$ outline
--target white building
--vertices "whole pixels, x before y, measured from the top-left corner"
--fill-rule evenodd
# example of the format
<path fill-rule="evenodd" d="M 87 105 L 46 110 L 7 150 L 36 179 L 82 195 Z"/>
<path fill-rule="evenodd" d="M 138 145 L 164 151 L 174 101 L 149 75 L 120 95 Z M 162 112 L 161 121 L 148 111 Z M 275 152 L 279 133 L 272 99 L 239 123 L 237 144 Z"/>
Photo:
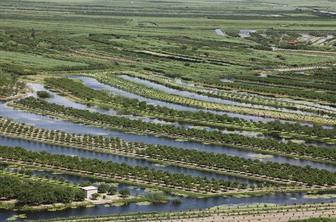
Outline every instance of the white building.
<path fill-rule="evenodd" d="M 86 186 L 88 187 L 83 187 L 80 189 L 84 190 L 85 194 L 85 198 L 87 199 L 91 199 L 93 194 L 99 193 L 98 192 L 98 188 L 94 186 Z"/>

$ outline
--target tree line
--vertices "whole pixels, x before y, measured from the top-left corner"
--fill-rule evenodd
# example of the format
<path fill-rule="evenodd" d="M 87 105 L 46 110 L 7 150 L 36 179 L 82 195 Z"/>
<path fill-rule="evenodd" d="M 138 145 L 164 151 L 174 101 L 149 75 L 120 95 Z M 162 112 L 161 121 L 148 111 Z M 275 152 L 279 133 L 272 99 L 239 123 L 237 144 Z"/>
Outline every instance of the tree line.
<path fill-rule="evenodd" d="M 84 200 L 84 192 L 79 188 L 72 187 L 59 184 L 46 183 L 45 181 L 33 180 L 35 179 L 22 178 L 10 175 L 0 175 L 0 199 L 9 199 L 7 200 L 16 199 L 18 205 L 39 205 L 43 204 L 64 203 L 70 203 L 74 201 L 80 201 Z"/>
<path fill-rule="evenodd" d="M 248 128 L 260 130 L 276 137 L 280 137 L 282 132 L 289 132 L 293 135 L 297 134 L 297 132 L 303 132 L 298 135 L 303 135 L 306 137 L 311 137 L 310 140 L 318 140 L 322 137 L 326 137 L 335 138 L 336 133 L 336 129 L 330 130 L 325 129 L 321 126 L 315 125 L 311 127 L 303 126 L 299 124 L 286 123 L 278 121 L 274 121 L 266 123 L 260 122 L 255 123 L 226 115 L 219 115 L 211 113 L 207 113 L 202 111 L 198 112 L 182 111 L 166 108 L 168 107 L 154 106 L 137 100 L 119 96 L 113 96 L 105 92 L 92 89 L 79 82 L 66 78 L 62 78 L 58 79 L 54 78 L 50 78 L 46 80 L 47 85 L 54 88 L 63 90 L 70 93 L 78 98 L 82 99 L 86 102 L 100 101 L 106 104 L 111 104 L 116 109 L 123 113 L 128 113 L 138 115 L 153 115 L 151 116 L 171 121 L 178 121 L 181 123 L 188 123 L 208 126 L 219 127 L 221 128 L 221 124 L 226 126 L 224 128 L 232 129 L 241 128 L 245 129 Z"/>
<path fill-rule="evenodd" d="M 65 168 L 71 170 L 78 170 L 90 172 L 92 174 L 98 174 L 103 173 L 114 177 L 118 177 L 128 179 L 135 179 L 141 183 L 148 182 L 153 183 L 157 183 L 163 186 L 182 189 L 190 191 L 194 190 L 199 192 L 204 191 L 215 192 L 227 190 L 229 188 L 245 188 L 246 185 L 234 182 L 221 180 L 202 178 L 204 177 L 195 177 L 177 173 L 173 174 L 159 170 L 151 170 L 145 167 L 132 167 L 125 164 L 120 164 L 109 161 L 103 161 L 95 159 L 88 159 L 84 158 L 50 154 L 45 152 L 36 152 L 28 151 L 22 148 L 16 147 L 16 148 L 0 146 L 0 157 L 15 160 L 20 160 L 29 163 L 38 163 L 44 165 L 50 165 L 56 167 Z"/>
<path fill-rule="evenodd" d="M 87 122 L 111 127 L 120 130 L 131 132 L 146 132 L 150 134 L 159 135 L 174 138 L 187 138 L 190 140 L 206 143 L 234 146 L 243 149 L 250 149 L 258 151 L 266 151 L 275 152 L 281 155 L 284 154 L 295 154 L 298 156 L 310 156 L 314 158 L 320 158 L 331 160 L 336 160 L 336 149 L 326 149 L 322 147 L 318 147 L 301 144 L 297 144 L 292 142 L 282 143 L 272 139 L 266 138 L 257 138 L 234 134 L 226 134 L 216 131 L 211 131 L 196 129 L 189 129 L 181 128 L 170 125 L 165 125 L 154 123 L 147 123 L 140 120 L 132 120 L 125 117 L 114 116 L 82 110 L 51 103 L 31 97 L 29 97 L 16 102 L 16 103 L 25 107 L 31 110 L 38 110 L 53 115 L 59 115 L 61 114 L 77 121 Z"/>

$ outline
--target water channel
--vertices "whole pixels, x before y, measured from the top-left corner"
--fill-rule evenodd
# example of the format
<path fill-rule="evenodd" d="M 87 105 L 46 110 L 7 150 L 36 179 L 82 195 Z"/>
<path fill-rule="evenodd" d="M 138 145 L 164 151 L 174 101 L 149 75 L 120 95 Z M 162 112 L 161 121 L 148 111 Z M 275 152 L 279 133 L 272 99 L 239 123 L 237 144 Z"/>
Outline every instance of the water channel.
<path fill-rule="evenodd" d="M 104 161 L 111 161 L 115 163 L 124 164 L 131 166 L 145 167 L 156 170 L 160 170 L 171 173 L 180 173 L 188 175 L 193 176 L 205 177 L 209 179 L 220 179 L 247 184 L 255 184 L 255 182 L 251 180 L 236 177 L 204 172 L 196 170 L 190 169 L 174 166 L 163 166 L 146 160 L 138 159 L 115 155 L 90 151 L 83 150 L 72 148 L 64 147 L 57 145 L 53 145 L 32 141 L 11 138 L 0 136 L 0 144 L 4 146 L 15 147 L 21 147 L 31 151 L 40 152 L 44 151 L 53 154 L 73 156 L 77 156 L 90 159 L 98 159 Z"/>
<path fill-rule="evenodd" d="M 280 193 L 276 194 L 271 194 L 262 196 L 242 197 L 219 197 L 199 199 L 197 198 L 185 198 L 181 197 L 181 204 L 175 204 L 172 200 L 165 204 L 149 205 L 139 205 L 134 203 L 124 206 L 119 206 L 119 207 L 100 205 L 90 208 L 83 208 L 67 209 L 60 211 L 51 212 L 46 210 L 37 212 L 24 212 L 29 220 L 42 220 L 58 218 L 94 216 L 99 216 L 115 214 L 122 214 L 136 212 L 160 212 L 181 211 L 203 209 L 223 205 L 231 206 L 234 205 L 261 204 L 266 203 L 286 205 L 284 204 L 322 203 L 333 202 L 334 198 L 310 198 L 305 195 L 305 193 Z M 8 218 L 12 217 L 14 215 L 22 213 L 5 210 L 0 210 L 0 221 L 4 221 Z M 25 221 L 22 219 L 18 219 L 18 221 Z"/>
<path fill-rule="evenodd" d="M 275 119 L 257 116 L 247 115 L 220 111 L 210 110 L 197 108 L 189 106 L 171 103 L 152 99 L 148 98 L 132 93 L 117 88 L 100 82 L 94 78 L 82 76 L 71 76 L 71 78 L 78 79 L 82 81 L 86 86 L 96 90 L 102 90 L 107 91 L 115 95 L 117 95 L 146 102 L 148 104 L 165 107 L 181 111 L 199 112 L 200 111 L 221 115 L 227 115 L 231 117 L 234 117 L 250 121 L 263 122 L 270 122 L 275 120 Z"/>

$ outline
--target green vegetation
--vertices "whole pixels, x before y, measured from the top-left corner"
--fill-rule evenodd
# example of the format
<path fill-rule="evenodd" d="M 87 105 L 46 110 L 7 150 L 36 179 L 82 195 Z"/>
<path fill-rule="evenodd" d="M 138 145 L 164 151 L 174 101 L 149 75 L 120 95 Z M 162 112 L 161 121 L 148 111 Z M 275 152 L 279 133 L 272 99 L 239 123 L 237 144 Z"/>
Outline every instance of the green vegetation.
<path fill-rule="evenodd" d="M 185 91 L 185 90 L 197 93 L 197 94 L 220 98 L 234 101 L 241 102 L 240 106 L 245 106 L 251 104 L 249 107 L 253 107 L 251 105 L 263 105 L 263 108 L 272 110 L 276 110 L 276 108 L 285 108 L 281 110 L 282 112 L 297 111 L 298 110 L 320 114 L 324 113 L 329 114 L 326 109 L 317 109 L 303 103 L 297 103 L 294 101 L 287 100 L 287 101 L 276 98 L 268 97 L 261 97 L 257 95 L 244 93 L 237 91 L 233 92 L 228 90 L 214 90 L 198 82 L 184 81 L 180 80 L 180 81 L 160 75 L 149 73 L 128 72 L 123 74 L 125 75 L 142 79 L 162 85 L 174 89 Z M 265 80 L 259 76 L 248 77 L 253 79 L 256 82 L 265 82 Z M 302 83 L 303 78 L 299 75 L 295 75 L 295 73 L 291 73 L 290 76 L 294 75 L 298 82 Z M 288 82 L 288 78 L 286 78 L 282 75 L 283 76 L 274 76 L 279 79 L 283 79 L 283 84 Z M 305 77 L 309 80 L 309 88 L 313 84 L 314 78 Z M 329 74 L 322 76 L 328 79 L 333 76 Z M 332 69 L 324 70 L 323 74 L 328 71 L 332 73 L 333 71 L 333 67 Z M 239 79 L 243 79 L 243 76 L 238 76 Z"/>
<path fill-rule="evenodd" d="M 236 174 L 247 178 L 249 173 L 253 177 L 264 175 L 278 182 L 279 179 L 286 180 L 303 182 L 309 185 L 317 184 L 322 185 L 328 184 L 331 185 L 336 184 L 335 175 L 327 171 L 323 171 L 319 170 L 269 162 L 265 163 L 255 160 L 247 160 L 242 158 L 229 156 L 224 154 L 207 153 L 194 150 L 184 150 L 166 146 L 150 145 L 139 143 L 126 142 L 117 138 L 108 138 L 100 136 L 78 135 L 65 133 L 61 131 L 53 131 L 35 128 L 34 127 L 15 123 L 15 122 L 3 119 L 0 123 L 0 133 L 7 136 L 18 137 L 34 140 L 42 140 L 50 143 L 90 150 L 97 152 L 113 153 L 119 155 L 126 155 L 131 157 L 135 157 L 164 162 L 168 160 L 167 164 L 179 164 L 188 167 L 198 167 L 204 170 L 228 170 L 230 174 Z M 106 184 L 102 184 L 98 187 L 103 193 L 108 191 L 110 186 Z M 263 184 L 259 183 L 258 186 L 264 186 L 270 184 Z"/>
<path fill-rule="evenodd" d="M 124 189 L 120 191 L 119 190 L 120 195 L 124 198 L 126 198 L 130 195 L 130 191 L 128 189 Z"/>
<path fill-rule="evenodd" d="M 199 220 L 205 220 L 214 216 L 228 217 L 232 216 L 239 219 L 240 215 L 243 218 L 252 214 L 259 220 L 258 216 L 268 215 L 267 216 L 278 214 L 289 215 L 294 216 L 297 212 L 302 218 L 302 215 L 308 212 L 315 212 L 315 214 L 320 213 L 318 214 L 322 216 L 323 211 L 329 210 L 331 211 L 335 209 L 335 204 L 304 204 L 290 205 L 282 206 L 284 205 L 261 204 L 254 204 L 256 205 L 234 206 L 222 206 L 214 207 L 209 209 L 201 210 L 197 210 L 178 212 L 150 213 L 132 213 L 120 215 L 113 215 L 97 217 L 82 217 L 62 219 L 51 219 L 46 221 L 60 222 L 63 221 L 77 222 L 92 221 L 109 221 L 113 220 L 122 221 L 129 221 L 134 222 L 138 220 L 154 221 L 163 220 L 186 220 L 190 219 Z M 322 221 L 325 220 L 328 222 L 334 218 L 324 219 L 320 218 Z M 309 214 L 305 217 L 309 218 Z M 314 219 L 318 221 L 318 218 Z"/>
<path fill-rule="evenodd" d="M 308 141 L 321 141 L 331 143 L 336 143 L 335 133 L 336 129 L 330 130 L 324 129 L 320 126 L 316 125 L 312 127 L 306 127 L 299 124 L 284 123 L 277 121 L 266 123 L 259 122 L 259 123 L 247 121 L 225 115 L 218 115 L 210 113 L 200 112 L 196 112 L 180 111 L 163 107 L 150 105 L 136 100 L 118 96 L 113 96 L 109 95 L 103 91 L 94 90 L 85 86 L 79 82 L 66 78 L 56 79 L 46 79 L 47 84 L 54 89 L 69 93 L 79 99 L 83 103 L 92 103 L 98 105 L 102 104 L 106 107 L 110 107 L 117 110 L 122 113 L 134 114 L 136 115 L 153 117 L 173 122 L 178 121 L 181 123 L 196 124 L 218 128 L 222 128 L 232 130 L 237 129 L 254 131 L 256 130 L 277 138 L 283 136 L 286 138 L 293 138 L 304 139 Z"/>
<path fill-rule="evenodd" d="M 98 187 L 98 193 L 107 193 L 109 190 L 111 186 L 107 185 L 109 184 L 102 183 L 104 184 L 100 184 Z"/>
<path fill-rule="evenodd" d="M 24 84 L 18 80 L 17 76 L 4 72 L 0 69 L 0 77 L 1 75 L 0 82 L 0 101 L 2 100 L 6 100 L 11 97 L 15 96 L 19 93 L 21 92 L 22 93 L 24 89 Z"/>
<path fill-rule="evenodd" d="M 336 218 L 310 218 L 312 219 L 298 220 L 292 220 L 289 222 L 335 222 L 336 220 Z"/>
<path fill-rule="evenodd" d="M 50 98 L 52 96 L 46 91 L 38 91 L 37 94 L 38 97 L 42 99 Z"/>
<path fill-rule="evenodd" d="M 208 110 L 215 110 L 220 111 L 240 113 L 253 115 L 260 116 L 273 117 L 281 119 L 307 121 L 328 124 L 335 124 L 333 120 L 325 118 L 320 118 L 316 116 L 302 115 L 298 114 L 275 111 L 263 109 L 257 109 L 250 107 L 248 108 L 235 106 L 226 104 L 214 103 L 209 102 L 185 97 L 177 95 L 168 94 L 159 90 L 144 86 L 140 84 L 134 83 L 112 75 L 108 77 L 104 76 L 99 78 L 101 81 L 122 89 L 128 91 L 138 94 L 142 96 L 154 99 L 159 100 L 170 102 L 183 105 L 192 106 Z"/>
<path fill-rule="evenodd" d="M 304 168 L 284 164 L 270 163 L 272 162 L 264 163 L 257 161 L 245 160 L 241 158 L 226 156 L 228 155 L 207 153 L 196 151 L 185 150 L 173 148 L 168 149 L 163 147 L 150 147 L 141 152 L 141 153 L 147 156 L 162 159 L 167 159 L 189 163 L 197 164 L 201 166 L 221 168 L 252 173 L 255 174 L 271 176 L 272 177 L 304 182 L 310 185 L 317 184 L 321 185 L 328 184 L 336 184 L 336 174 L 325 171 L 315 170 L 308 167 Z"/>
<path fill-rule="evenodd" d="M 158 192 L 154 192 L 156 193 L 150 193 L 146 195 L 145 196 L 146 199 L 150 202 L 156 204 L 164 203 L 168 201 L 167 198 L 167 197 L 164 193 Z"/>
<path fill-rule="evenodd" d="M 204 143 L 208 143 L 224 145 L 228 145 L 242 149 L 248 149 L 262 152 L 275 153 L 281 155 L 290 155 L 294 154 L 298 156 L 306 156 L 319 160 L 335 160 L 336 156 L 336 150 L 303 145 L 297 144 L 290 142 L 286 144 L 270 139 L 253 138 L 245 136 L 233 134 L 223 134 L 219 132 L 194 129 L 189 129 L 179 128 L 169 125 L 164 125 L 153 123 L 145 123 L 140 120 L 131 120 L 127 118 L 116 116 L 112 116 L 98 113 L 94 113 L 86 110 L 80 110 L 49 103 L 35 98 L 30 97 L 16 102 L 15 104 L 22 108 L 27 109 L 30 111 L 68 119 L 78 122 L 87 123 L 97 126 L 102 126 L 130 132 L 144 133 L 168 137 L 176 139 L 183 138 L 187 138 L 191 141 L 196 141 Z"/>
<path fill-rule="evenodd" d="M 243 185 L 234 183 L 227 182 L 222 180 L 209 180 L 205 178 L 188 176 L 181 174 L 171 174 L 166 172 L 150 170 L 143 167 L 131 167 L 124 164 L 117 164 L 110 161 L 104 162 L 99 160 L 65 156 L 61 155 L 54 155 L 42 152 L 40 153 L 27 151 L 21 148 L 2 147 L 0 149 L 1 150 L 0 157 L 11 160 L 22 161 L 30 163 L 34 163 L 72 170 L 84 171 L 93 174 L 104 174 L 114 178 L 123 178 L 130 179 L 139 184 L 147 183 L 160 185 L 164 188 L 168 188 L 179 189 L 192 192 L 211 192 L 215 193 L 228 191 L 226 190 L 230 188 L 243 188 Z"/>
<path fill-rule="evenodd" d="M 44 69 L 53 69 L 62 68 L 62 69 L 66 68 L 70 69 L 74 67 L 85 67 L 85 64 L 78 63 L 53 59 L 48 58 L 37 55 L 25 53 L 17 52 L 4 51 L 0 50 L 0 65 L 1 63 L 3 69 L 7 69 L 9 71 L 14 71 L 11 64 L 15 64 L 16 72 L 19 72 L 20 68 L 24 66 L 24 72 L 31 73 L 33 69 L 39 70 Z"/>
<path fill-rule="evenodd" d="M 13 174 L 7 174 L 3 172 L 0 172 L 0 199 L 4 200 L 9 199 L 7 200 L 15 199 L 17 205 L 38 205 L 42 204 L 65 203 L 69 203 L 75 201 L 80 201 L 84 200 L 84 192 L 77 187 L 72 187 L 60 184 L 54 184 L 46 180 L 39 180 L 36 178 L 30 177 L 24 177 L 19 175 Z"/>
<path fill-rule="evenodd" d="M 328 0 L 277 1 L 273 0 L 212 1 L 208 0 L 139 0 L 135 1 L 113 0 L 1 0 L 0 8 L 0 101 L 6 102 L 3 114 L 10 115 L 6 106 L 69 121 L 75 124 L 83 124 L 136 134 L 164 137 L 171 140 L 188 141 L 220 146 L 249 151 L 257 157 L 279 156 L 328 164 L 333 168 L 336 160 L 336 86 L 336 24 L 333 14 L 336 10 L 336 2 Z M 48 130 L 20 123 L 26 116 L 14 116 L 12 121 L 0 117 L 0 132 L 2 136 L 121 156 L 148 161 L 161 165 L 186 168 L 215 174 L 236 176 L 256 181 L 255 185 L 246 185 L 234 182 L 167 173 L 163 171 L 76 157 L 31 152 L 18 148 L 0 147 L 0 162 L 73 173 L 102 179 L 97 182 L 101 196 L 97 196 L 97 203 L 110 194 L 117 194 L 117 189 L 109 182 L 124 182 L 133 185 L 161 189 L 141 198 L 132 198 L 127 190 L 120 192 L 116 205 L 138 202 L 166 203 L 167 198 L 161 191 L 199 197 L 238 195 L 243 196 L 279 192 L 307 191 L 311 193 L 333 191 L 336 184 L 335 173 L 318 169 L 257 160 L 251 160 L 203 151 L 179 149 L 174 147 L 152 145 L 101 136 L 71 134 L 58 130 Z M 23 177 L 21 173 L 13 174 L 0 174 L 0 194 L 7 195 L 0 198 L 15 199 L 26 209 L 39 208 L 41 204 L 65 203 L 60 208 L 82 200 L 82 193 L 78 187 L 44 178 L 36 178 L 27 172 Z M 262 206 L 231 208 L 227 207 L 191 212 L 137 214 L 88 218 L 82 220 L 155 221 L 189 219 L 210 216 L 235 216 L 268 213 L 283 215 L 292 215 L 296 213 L 334 210 L 334 204 L 328 205 Z M 197 108 L 201 110 L 229 112 L 228 116 L 214 113 L 182 111 L 154 105 L 86 86 L 78 80 L 70 79 L 71 75 L 89 76 L 104 83 L 146 98 Z M 204 100 L 181 93 L 172 94 L 126 78 L 121 75 L 139 78 L 175 89 L 226 100 L 225 104 Z M 59 95 L 55 100 L 47 100 L 51 96 L 45 91 L 37 92 L 38 98 L 27 97 L 30 83 L 39 83 Z M 53 104 L 47 101 L 66 103 L 69 98 L 72 105 L 76 103 L 103 109 L 104 114 Z M 1 206 L 13 206 L 12 200 L 2 202 Z M 254 120 L 250 121 L 240 118 L 243 114 Z M 29 217 L 22 214 L 10 218 Z M 183 198 L 177 197 L 176 207 Z M 264 120 L 259 123 L 255 118 Z M 274 120 L 267 123 L 267 118 Z"/>

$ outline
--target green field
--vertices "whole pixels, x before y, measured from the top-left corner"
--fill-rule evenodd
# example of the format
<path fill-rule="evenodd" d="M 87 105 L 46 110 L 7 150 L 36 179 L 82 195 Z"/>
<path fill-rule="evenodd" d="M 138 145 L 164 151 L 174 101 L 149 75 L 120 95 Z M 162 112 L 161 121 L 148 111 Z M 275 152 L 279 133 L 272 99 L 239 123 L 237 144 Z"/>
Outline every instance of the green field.
<path fill-rule="evenodd" d="M 70 67 L 75 66 L 79 67 L 84 66 L 86 64 L 67 61 L 65 61 L 49 58 L 38 55 L 31 54 L 18 52 L 2 51 L 0 51 L 0 63 L 4 66 L 9 66 L 14 64 L 23 67 L 30 69 L 38 69 L 36 70 L 46 69 L 44 70 L 53 69 L 59 67 Z"/>

